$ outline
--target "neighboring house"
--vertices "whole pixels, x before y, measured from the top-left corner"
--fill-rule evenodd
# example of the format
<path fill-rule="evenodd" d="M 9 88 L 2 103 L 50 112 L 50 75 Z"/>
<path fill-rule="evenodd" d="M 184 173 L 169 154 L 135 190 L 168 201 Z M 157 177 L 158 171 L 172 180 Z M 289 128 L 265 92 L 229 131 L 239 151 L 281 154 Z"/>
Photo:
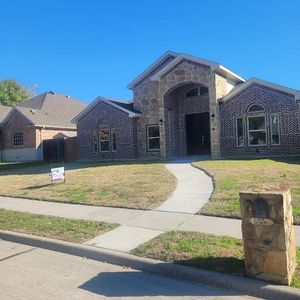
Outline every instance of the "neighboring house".
<path fill-rule="evenodd" d="M 3 124 L 2 126 L 3 121 L 6 117 L 12 108 L 13 107 L 2 105 L 0 103 L 0 160 L 1 162 L 2 153 L 3 144 L 2 146 L 3 141 L 3 137 L 2 139 L 3 133 Z"/>
<path fill-rule="evenodd" d="M 79 159 L 83 160 L 100 159 L 150 159 L 157 158 L 162 159 L 180 157 L 191 155 L 211 154 L 214 158 L 222 156 L 250 156 L 293 155 L 300 154 L 300 146 L 299 109 L 300 91 L 274 84 L 254 78 L 247 81 L 238 75 L 221 65 L 217 63 L 192 56 L 168 51 L 163 55 L 133 81 L 127 87 L 133 91 L 133 101 L 125 102 L 108 98 L 99 97 L 79 114 L 73 121 L 77 124 L 77 135 Z"/>
<path fill-rule="evenodd" d="M 80 111 L 86 107 L 85 104 L 71 97 L 51 92 L 44 93 L 22 103 L 10 109 L 1 122 L 2 128 L 1 144 L 2 146 L 1 156 L 3 161 L 30 161 L 43 159 L 42 141 L 46 139 L 59 138 L 69 136 L 76 136 L 76 126 L 71 121 Z"/>

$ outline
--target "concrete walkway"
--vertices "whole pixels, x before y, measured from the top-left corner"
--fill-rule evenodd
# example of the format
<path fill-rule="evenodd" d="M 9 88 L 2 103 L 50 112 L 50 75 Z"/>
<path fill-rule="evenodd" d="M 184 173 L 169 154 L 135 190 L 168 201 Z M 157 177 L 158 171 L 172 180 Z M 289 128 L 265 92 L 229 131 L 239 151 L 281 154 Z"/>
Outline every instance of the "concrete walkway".
<path fill-rule="evenodd" d="M 165 165 L 168 170 L 176 176 L 177 180 L 177 184 L 176 188 L 171 197 L 155 210 L 161 211 L 176 212 L 180 212 L 193 214 L 197 213 L 202 206 L 208 201 L 213 191 L 213 183 L 211 178 L 206 174 L 202 171 L 191 166 L 191 161 L 185 160 L 171 162 Z"/>
<path fill-rule="evenodd" d="M 241 221 L 234 219 L 212 217 L 199 215 L 194 215 L 209 199 L 212 188 L 211 178 L 207 176 L 204 172 L 192 167 L 188 161 L 177 161 L 179 162 L 167 164 L 166 167 L 177 177 L 178 183 L 177 188 L 168 200 L 155 210 L 150 211 L 116 208 L 91 206 L 49 202 L 25 199 L 4 197 L 0 197 L 0 208 L 68 218 L 101 221 L 120 224 L 121 226 L 114 230 L 108 232 L 87 242 L 90 245 L 121 251 L 128 252 L 143 243 L 155 237 L 164 232 L 176 229 L 190 231 L 195 231 L 220 235 L 224 235 L 241 238 Z M 300 247 L 300 226 L 295 226 L 295 233 L 298 247 Z"/>
<path fill-rule="evenodd" d="M 211 178 L 201 171 L 191 166 L 190 161 L 185 160 L 175 161 L 166 165 L 167 169 L 177 178 L 177 185 L 175 190 L 166 202 L 154 210 L 141 213 L 138 217 L 134 218 L 126 224 L 114 230 L 108 232 L 85 243 L 87 244 L 109 249 L 128 252 L 143 243 L 159 235 L 164 232 L 175 229 L 187 221 L 191 219 L 208 200 L 213 190 L 213 184 Z"/>

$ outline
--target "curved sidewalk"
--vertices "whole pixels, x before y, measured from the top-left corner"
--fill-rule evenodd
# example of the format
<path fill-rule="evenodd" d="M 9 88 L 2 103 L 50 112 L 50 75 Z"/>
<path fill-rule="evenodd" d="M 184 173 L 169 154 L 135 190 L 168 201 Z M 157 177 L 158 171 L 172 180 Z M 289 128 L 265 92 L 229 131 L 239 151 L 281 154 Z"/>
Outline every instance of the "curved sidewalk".
<path fill-rule="evenodd" d="M 171 162 L 165 165 L 168 170 L 177 178 L 177 185 L 175 190 L 173 193 L 162 205 L 155 209 L 161 211 L 177 212 L 181 212 L 195 214 L 199 211 L 204 204 L 209 200 L 211 195 L 213 191 L 213 183 L 211 178 L 207 174 L 202 171 L 190 165 L 191 161 L 179 160 L 177 161 Z"/>
<path fill-rule="evenodd" d="M 209 199 L 213 189 L 212 179 L 203 172 L 191 166 L 190 161 L 184 160 L 169 162 L 166 167 L 177 179 L 177 185 L 175 190 L 169 198 L 159 207 L 151 211 L 144 212 L 126 224 L 91 240 L 87 244 L 99 247 L 128 252 L 129 251 L 164 232 L 175 229 L 179 226 L 190 220 Z"/>

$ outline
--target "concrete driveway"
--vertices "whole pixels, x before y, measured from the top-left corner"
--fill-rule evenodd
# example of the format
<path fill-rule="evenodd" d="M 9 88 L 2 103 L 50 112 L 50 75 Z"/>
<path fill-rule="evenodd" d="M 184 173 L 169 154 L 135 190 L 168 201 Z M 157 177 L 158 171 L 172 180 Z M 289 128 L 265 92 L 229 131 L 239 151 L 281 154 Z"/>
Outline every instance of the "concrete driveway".
<path fill-rule="evenodd" d="M 19 244 L 3 241 L 0 240 L 0 296 L 1 300 L 13 299 L 16 300 L 21 299 L 42 300 L 53 299 L 100 299 L 104 298 L 117 299 L 235 299 L 254 299 L 229 290 L 225 290 L 205 285 L 193 284 L 146 273 L 109 264 L 99 262 L 65 254 Z"/>

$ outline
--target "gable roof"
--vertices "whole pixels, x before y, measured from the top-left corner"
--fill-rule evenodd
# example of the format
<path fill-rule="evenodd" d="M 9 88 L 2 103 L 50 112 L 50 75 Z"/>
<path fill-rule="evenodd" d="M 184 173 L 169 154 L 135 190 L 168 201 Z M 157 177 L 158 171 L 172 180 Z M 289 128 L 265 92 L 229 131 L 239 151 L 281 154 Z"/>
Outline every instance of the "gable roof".
<path fill-rule="evenodd" d="M 162 63 L 167 59 L 172 59 L 176 58 L 179 54 L 175 52 L 171 51 L 167 51 L 155 61 L 146 69 L 139 75 L 130 83 L 127 86 L 128 89 L 133 89 L 135 85 L 146 77 L 152 72 Z"/>
<path fill-rule="evenodd" d="M 263 80 L 253 77 L 245 82 L 233 88 L 233 90 L 228 94 L 223 97 L 222 100 L 226 101 L 230 99 L 247 88 L 251 85 L 256 83 L 270 88 L 294 95 L 296 100 L 300 99 L 300 91 L 298 90 L 293 89 L 280 85 L 276 84 Z"/>
<path fill-rule="evenodd" d="M 151 80 L 160 80 L 162 75 L 169 71 L 170 69 L 183 60 L 187 60 L 206 65 L 219 72 L 231 79 L 238 82 L 245 82 L 245 79 L 244 79 L 230 70 L 226 68 L 219 63 L 203 59 L 190 55 L 183 53 L 179 53 L 168 51 L 163 55 L 151 65 L 142 73 L 127 86 L 129 89 L 133 89 L 135 85 L 146 77 L 152 72 L 169 57 L 174 58 L 168 62 L 163 68 L 157 70 L 157 71 L 151 78 Z"/>
<path fill-rule="evenodd" d="M 3 121 L 3 123 L 6 123 L 12 114 L 15 112 L 19 113 L 32 124 L 37 127 L 44 127 L 76 129 L 76 127 L 71 121 L 76 115 L 86 107 L 86 104 L 78 100 L 66 95 L 58 94 L 51 92 L 46 92 L 26 101 L 23 102 L 13 108 Z"/>
<path fill-rule="evenodd" d="M 1 124 L 6 117 L 12 109 L 12 107 L 3 105 L 0 105 L 0 127 L 1 125 Z"/>
<path fill-rule="evenodd" d="M 128 113 L 129 117 L 131 118 L 139 116 L 141 112 L 135 109 L 132 101 L 120 101 L 122 100 L 112 98 L 99 96 L 89 105 L 76 116 L 72 119 L 72 123 L 76 123 L 85 115 L 90 111 L 98 104 L 102 102 L 106 103 L 118 109 L 127 113 Z"/>

